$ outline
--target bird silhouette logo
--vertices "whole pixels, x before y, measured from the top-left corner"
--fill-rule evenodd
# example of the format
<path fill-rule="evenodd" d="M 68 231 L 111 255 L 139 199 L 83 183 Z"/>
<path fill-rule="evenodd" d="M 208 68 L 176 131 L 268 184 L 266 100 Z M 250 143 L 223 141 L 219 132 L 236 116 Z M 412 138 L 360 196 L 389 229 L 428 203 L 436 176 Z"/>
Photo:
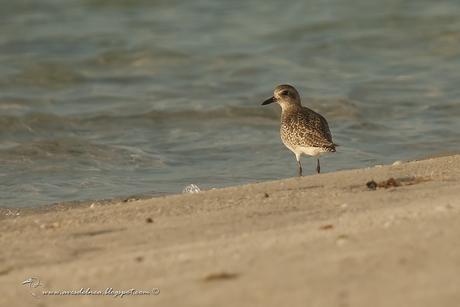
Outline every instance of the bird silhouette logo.
<path fill-rule="evenodd" d="M 26 279 L 21 283 L 21 284 L 31 289 L 31 291 L 30 292 L 33 297 L 37 297 L 37 294 L 35 290 L 33 290 L 39 287 L 44 285 L 38 277 L 30 277 Z"/>

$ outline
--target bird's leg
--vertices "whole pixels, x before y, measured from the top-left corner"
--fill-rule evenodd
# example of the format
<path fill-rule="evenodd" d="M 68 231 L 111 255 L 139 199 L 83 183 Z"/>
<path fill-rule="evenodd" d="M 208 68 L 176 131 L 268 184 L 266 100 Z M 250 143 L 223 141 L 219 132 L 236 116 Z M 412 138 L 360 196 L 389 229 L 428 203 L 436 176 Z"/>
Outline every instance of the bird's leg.
<path fill-rule="evenodd" d="M 300 160 L 300 155 L 296 155 L 296 158 L 298 166 L 298 176 L 301 177 L 302 175 L 302 168 Z"/>
<path fill-rule="evenodd" d="M 301 177 L 302 175 L 302 167 L 300 161 L 299 160 L 297 161 L 298 165 L 298 176 Z"/>
<path fill-rule="evenodd" d="M 318 157 L 317 160 L 317 165 L 316 170 L 319 175 L 320 172 L 320 162 Z"/>

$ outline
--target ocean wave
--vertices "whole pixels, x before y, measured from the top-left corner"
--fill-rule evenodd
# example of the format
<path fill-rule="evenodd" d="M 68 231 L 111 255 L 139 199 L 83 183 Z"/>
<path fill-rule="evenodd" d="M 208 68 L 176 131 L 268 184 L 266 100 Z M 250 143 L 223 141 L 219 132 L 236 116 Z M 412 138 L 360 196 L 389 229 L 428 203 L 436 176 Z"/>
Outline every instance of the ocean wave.
<path fill-rule="evenodd" d="M 206 109 L 155 110 L 139 113 L 130 112 L 125 110 L 111 110 L 108 112 L 101 111 L 95 114 L 91 113 L 78 114 L 74 115 L 61 115 L 45 113 L 30 113 L 23 115 L 0 115 L 0 134 L 19 132 L 25 132 L 36 133 L 49 130 L 57 132 L 57 129 L 68 131 L 77 131 L 83 129 L 98 129 L 97 124 L 111 125 L 109 124 L 118 125 L 126 121 L 133 125 L 137 125 L 144 120 L 153 121 L 157 123 L 161 123 L 171 121 L 177 124 L 191 122 L 229 120 L 233 120 L 237 123 L 240 121 L 253 121 L 256 125 L 262 121 L 278 121 L 280 111 L 276 108 L 265 108 L 257 105 L 252 107 L 234 106 L 227 106 L 218 108 Z M 332 99 L 309 99 L 308 106 L 317 111 L 323 114 L 329 119 L 345 119 L 352 120 L 360 117 L 359 109 L 354 102 L 343 98 L 336 98 Z"/>
<path fill-rule="evenodd" d="M 62 138 L 50 140 L 41 140 L 17 145 L 0 151 L 0 155 L 2 163 L 30 164 L 45 160 L 55 161 L 57 165 L 62 164 L 69 167 L 82 165 L 82 163 L 87 167 L 92 165 L 99 167 L 103 166 L 98 162 L 108 162 L 107 166 L 111 168 L 130 165 L 158 167 L 162 166 L 165 162 L 158 154 L 149 152 L 137 147 L 130 146 L 99 144 L 82 139 L 76 138 Z M 42 167 L 38 163 L 36 167 Z"/>

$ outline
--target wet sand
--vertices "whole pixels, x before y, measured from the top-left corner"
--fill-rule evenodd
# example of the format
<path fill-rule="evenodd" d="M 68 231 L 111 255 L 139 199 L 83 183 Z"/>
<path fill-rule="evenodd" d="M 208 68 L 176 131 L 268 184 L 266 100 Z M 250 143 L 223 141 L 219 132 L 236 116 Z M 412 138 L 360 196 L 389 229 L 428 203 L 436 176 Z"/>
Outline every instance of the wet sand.
<path fill-rule="evenodd" d="M 45 210 L 0 211 L 0 306 L 98 306 L 107 305 L 172 306 L 458 306 L 460 293 L 460 155 L 456 155 L 394 165 L 309 176 L 222 189 L 193 194 L 115 203 L 53 208 Z M 78 290 L 82 288 L 96 291 L 105 289 L 146 291 L 159 288 L 160 294 L 122 297 L 87 295 L 42 296 L 42 290 Z M 42 284 L 20 285 L 27 277 L 37 277 Z"/>

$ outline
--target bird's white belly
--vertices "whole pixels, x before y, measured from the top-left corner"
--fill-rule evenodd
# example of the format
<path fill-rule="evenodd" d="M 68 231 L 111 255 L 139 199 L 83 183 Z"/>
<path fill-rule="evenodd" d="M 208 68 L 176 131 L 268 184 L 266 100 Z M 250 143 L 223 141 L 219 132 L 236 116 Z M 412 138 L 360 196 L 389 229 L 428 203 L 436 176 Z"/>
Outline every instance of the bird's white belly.
<path fill-rule="evenodd" d="M 286 143 L 285 145 L 297 156 L 301 156 L 299 155 L 303 154 L 311 156 L 318 156 L 322 154 L 327 152 L 328 151 L 324 149 L 319 147 L 307 147 L 295 146 L 297 147 L 288 146 Z"/>

